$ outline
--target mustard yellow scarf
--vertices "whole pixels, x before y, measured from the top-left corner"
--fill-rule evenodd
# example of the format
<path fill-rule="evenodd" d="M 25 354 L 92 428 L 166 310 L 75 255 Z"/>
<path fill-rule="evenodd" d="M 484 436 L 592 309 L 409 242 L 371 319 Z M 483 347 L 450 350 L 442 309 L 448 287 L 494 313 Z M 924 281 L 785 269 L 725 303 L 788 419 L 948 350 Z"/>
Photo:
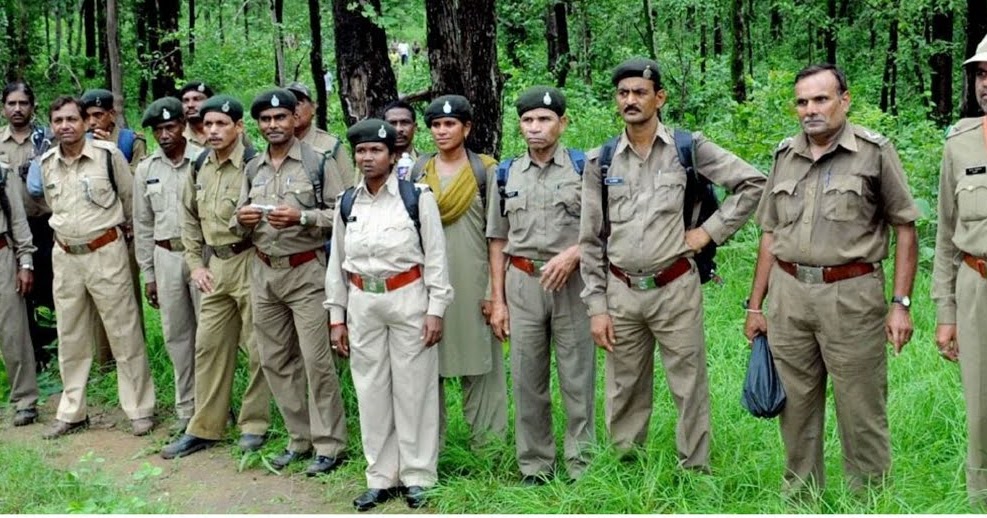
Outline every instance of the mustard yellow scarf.
<path fill-rule="evenodd" d="M 441 186 L 441 182 L 436 167 L 436 158 L 433 158 L 426 163 L 425 168 L 424 182 L 429 186 L 435 195 L 442 223 L 445 227 L 457 221 L 470 207 L 478 191 L 478 186 L 469 162 L 463 166 L 452 181 L 444 190 Z M 488 168 L 497 161 L 486 155 L 480 155 L 482 163 Z"/>

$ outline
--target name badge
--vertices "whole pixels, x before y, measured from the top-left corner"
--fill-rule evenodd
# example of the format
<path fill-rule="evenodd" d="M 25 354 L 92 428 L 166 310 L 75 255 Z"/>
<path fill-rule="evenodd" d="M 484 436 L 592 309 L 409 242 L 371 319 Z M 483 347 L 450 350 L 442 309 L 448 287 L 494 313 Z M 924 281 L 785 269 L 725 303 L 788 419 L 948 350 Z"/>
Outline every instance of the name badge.
<path fill-rule="evenodd" d="M 199 191 L 203 189 L 202 185 L 200 184 L 194 184 L 194 189 L 197 191 Z"/>
<path fill-rule="evenodd" d="M 357 221 L 357 218 L 354 214 L 353 216 L 350 216 L 347 220 L 346 218 L 346 223 L 351 223 Z"/>
<path fill-rule="evenodd" d="M 156 184 L 160 183 L 160 178 L 151 178 L 146 181 L 146 184 L 149 185 Z"/>
<path fill-rule="evenodd" d="M 258 179 L 254 180 L 253 185 L 255 187 L 262 187 L 266 185 L 267 181 L 267 179 Z M 290 183 L 290 178 L 289 180 L 289 185 Z"/>
<path fill-rule="evenodd" d="M 519 193 L 518 191 L 515 191 L 511 192 L 505 192 L 503 196 L 503 198 L 507 199 L 516 197 L 520 194 Z"/>
<path fill-rule="evenodd" d="M 975 167 L 966 168 L 965 173 L 967 176 L 980 175 L 987 174 L 987 166 L 979 166 Z"/>
<path fill-rule="evenodd" d="M 624 177 L 608 177 L 604 179 L 604 185 L 610 186 L 619 185 L 624 185 Z"/>

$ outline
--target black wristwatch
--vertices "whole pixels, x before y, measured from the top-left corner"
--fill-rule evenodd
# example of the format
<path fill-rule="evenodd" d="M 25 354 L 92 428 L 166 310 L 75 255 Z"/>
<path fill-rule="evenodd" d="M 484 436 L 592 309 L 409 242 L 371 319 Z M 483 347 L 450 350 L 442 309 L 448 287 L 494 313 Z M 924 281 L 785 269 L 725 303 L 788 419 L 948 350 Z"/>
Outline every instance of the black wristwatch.
<path fill-rule="evenodd" d="M 893 304 L 898 304 L 903 307 L 906 311 L 910 310 L 911 304 L 911 300 L 907 295 L 901 296 L 896 295 L 892 297 L 891 302 Z"/>

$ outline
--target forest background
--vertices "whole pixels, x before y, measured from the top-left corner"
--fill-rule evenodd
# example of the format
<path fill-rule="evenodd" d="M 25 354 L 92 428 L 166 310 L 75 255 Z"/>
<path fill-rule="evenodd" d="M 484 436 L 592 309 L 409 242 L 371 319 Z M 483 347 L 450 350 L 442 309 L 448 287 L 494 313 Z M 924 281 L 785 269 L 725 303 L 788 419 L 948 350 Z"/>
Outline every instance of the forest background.
<path fill-rule="evenodd" d="M 938 358 L 932 341 L 935 313 L 928 295 L 935 232 L 938 167 L 946 128 L 959 117 L 981 115 L 961 66 L 987 32 L 987 0 L 641 0 L 458 0 L 0 0 L 0 66 L 7 80 L 24 79 L 35 88 L 41 122 L 55 96 L 95 87 L 110 88 L 126 98 L 124 120 L 135 127 L 146 104 L 191 80 L 201 80 L 248 103 L 262 89 L 296 80 L 306 83 L 319 98 L 319 125 L 338 135 L 400 94 L 421 108 L 432 96 L 458 92 L 472 99 L 477 114 L 470 146 L 502 158 L 524 152 L 512 100 L 532 84 L 552 84 L 565 88 L 572 122 L 563 138 L 568 146 L 589 150 L 621 130 L 609 78 L 613 65 L 634 54 L 657 58 L 670 97 L 662 116 L 666 123 L 701 131 L 767 173 L 776 144 L 799 129 L 794 112 L 792 83 L 796 71 L 811 62 L 835 62 L 847 71 L 852 99 L 851 120 L 890 137 L 898 149 L 920 208 L 921 265 L 913 299 L 916 334 L 902 356 L 889 358 L 889 411 L 895 464 L 886 489 L 855 497 L 841 485 L 840 449 L 833 418 L 828 422 L 826 451 L 829 487 L 818 502 L 791 507 L 778 497 L 783 460 L 776 422 L 751 419 L 738 404 L 748 349 L 741 330 L 758 235 L 755 225 L 747 224 L 718 255 L 724 284 L 704 287 L 713 410 L 713 476 L 685 474 L 674 469 L 674 409 L 660 369 L 656 372 L 655 411 L 647 449 L 635 462 L 619 462 L 603 444 L 587 476 L 573 484 L 559 480 L 537 490 L 518 487 L 512 438 L 477 455 L 468 449 L 466 428 L 453 396 L 449 439 L 440 460 L 440 480 L 432 510 L 444 512 L 850 512 L 966 512 L 964 480 L 965 424 L 958 369 Z M 149 506 L 115 498 L 113 481 L 94 486 L 90 477 L 25 477 L 23 467 L 42 462 L 47 446 L 0 446 L 5 458 L 22 460 L 0 463 L 0 486 L 19 483 L 25 493 L 0 493 L 0 512 L 181 510 L 164 501 Z M 172 372 L 161 342 L 157 311 L 145 306 L 160 413 L 166 417 L 172 406 Z M 330 488 L 337 479 L 360 482 L 363 467 L 351 382 L 344 380 L 354 462 L 325 480 L 325 499 L 339 498 Z M 94 374 L 90 398 L 107 406 L 116 405 L 115 373 Z M 422 49 L 403 66 L 391 55 L 396 42 L 417 43 Z M 264 469 L 264 460 L 230 449 L 242 469 Z M 56 366 L 41 377 L 46 395 L 60 391 Z M 278 421 L 268 452 L 283 448 L 284 428 Z M 602 368 L 598 372 L 598 434 L 602 440 Z M 426 129 L 420 123 L 415 147 L 433 149 Z M 556 405 L 555 434 L 561 439 L 565 413 Z M 71 492 L 53 490 L 52 481 L 75 484 Z M 263 143 L 252 120 L 246 125 L 255 143 Z M 326 91 L 324 73 L 333 77 L 331 93 Z M 0 392 L 8 388 L 0 372 Z"/>

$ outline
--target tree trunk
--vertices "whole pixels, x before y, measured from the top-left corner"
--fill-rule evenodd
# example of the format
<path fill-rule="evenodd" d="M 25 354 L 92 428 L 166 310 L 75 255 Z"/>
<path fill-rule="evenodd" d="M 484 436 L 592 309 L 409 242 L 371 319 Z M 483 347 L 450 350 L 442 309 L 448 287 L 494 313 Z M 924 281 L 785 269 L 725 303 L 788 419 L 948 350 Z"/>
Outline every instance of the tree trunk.
<path fill-rule="evenodd" d="M 503 78 L 497 63 L 496 30 L 494 0 L 475 0 L 468 5 L 439 0 L 425 0 L 427 27 L 427 42 L 433 89 L 434 94 L 462 94 L 471 101 L 474 109 L 474 117 L 468 145 L 475 151 L 498 156 L 501 145 L 502 117 L 501 102 Z"/>
<path fill-rule="evenodd" d="M 388 56 L 387 37 L 383 28 L 363 16 L 361 7 L 352 10 L 348 9 L 349 0 L 332 0 L 333 17 L 338 85 L 338 90 L 346 125 L 377 115 L 386 104 L 397 98 L 397 88 L 395 76 Z M 381 11 L 380 0 L 359 0 L 379 15 Z M 348 42 L 344 46 L 338 42 Z"/>
<path fill-rule="evenodd" d="M 590 27 L 588 14 L 586 12 L 586 6 L 581 4 L 582 9 L 581 22 L 581 56 L 583 80 L 586 85 L 593 85 L 592 72 L 592 33 Z"/>
<path fill-rule="evenodd" d="M 156 0 L 157 35 L 153 45 L 157 45 L 161 58 L 154 68 L 155 72 L 152 81 L 152 91 L 154 99 L 173 94 L 175 88 L 175 80 L 184 76 L 184 67 L 180 40 L 175 36 L 179 30 L 180 0 Z"/>
<path fill-rule="evenodd" d="M 6 76 L 8 81 L 23 79 L 28 69 L 34 61 L 30 48 L 30 37 L 32 33 L 32 15 L 28 11 L 28 4 L 23 0 L 13 0 L 5 5 L 8 14 L 7 25 L 8 33 L 9 55 L 12 61 L 7 64 Z"/>
<path fill-rule="evenodd" d="M 987 3 L 983 0 L 967 0 L 966 47 L 963 60 L 975 55 L 977 46 L 987 33 Z M 961 106 L 961 117 L 974 117 L 984 115 L 976 97 L 974 85 L 975 75 L 969 73 L 969 67 L 964 67 L 964 77 L 963 94 Z"/>
<path fill-rule="evenodd" d="M 548 67 L 555 77 L 556 85 L 561 88 L 565 85 L 570 68 L 571 58 L 569 42 L 567 11 L 567 2 L 557 1 L 548 6 L 546 16 L 546 38 L 548 49 Z"/>
<path fill-rule="evenodd" d="M 836 33 L 839 22 L 837 19 L 837 9 L 836 0 L 827 0 L 827 13 L 828 17 L 823 28 L 823 39 L 826 52 L 826 59 L 828 63 L 836 65 L 837 61 L 837 35 Z"/>
<path fill-rule="evenodd" d="M 108 51 L 109 44 L 108 42 L 106 8 L 106 1 L 97 2 L 96 7 L 96 21 L 98 29 L 97 34 L 97 45 L 99 60 L 99 64 L 102 65 L 103 81 L 103 85 L 110 85 L 112 80 Z"/>
<path fill-rule="evenodd" d="M 777 42 L 781 40 L 783 35 L 783 20 L 781 12 L 777 4 L 773 2 L 770 12 L 770 33 L 773 41 Z"/>
<path fill-rule="evenodd" d="M 244 32 L 244 39 L 247 43 L 250 41 L 249 36 L 249 6 L 250 0 L 244 0 L 242 12 L 243 16 Z"/>
<path fill-rule="evenodd" d="M 196 5 L 195 0 L 188 0 L 188 24 L 189 30 L 188 53 L 188 58 L 190 63 L 194 62 L 195 46 L 195 33 L 196 11 Z"/>
<path fill-rule="evenodd" d="M 136 35 L 135 49 L 137 56 L 137 61 L 140 65 L 142 69 L 147 70 L 150 66 L 149 62 L 148 41 L 149 26 L 148 11 L 146 8 L 146 3 L 153 3 L 153 0 L 139 0 L 134 3 L 134 11 Z M 146 74 L 141 74 L 140 78 L 138 94 L 138 101 L 141 106 L 146 105 L 150 84 Z"/>
<path fill-rule="evenodd" d="M 96 21 L 96 0 L 83 0 L 83 7 L 82 12 L 85 37 L 85 55 L 86 59 L 85 78 L 94 78 L 96 73 L 96 65 L 98 58 L 97 50 Z"/>
<path fill-rule="evenodd" d="M 745 12 L 743 0 L 731 0 L 732 26 L 732 45 L 731 70 L 731 77 L 733 88 L 734 99 L 739 103 L 746 101 L 747 97 L 746 87 L 744 75 L 745 69 L 744 59 L 745 55 L 744 43 L 745 39 L 744 34 L 744 22 Z"/>
<path fill-rule="evenodd" d="M 747 0 L 746 8 L 743 18 L 744 33 L 746 42 L 748 76 L 754 77 L 754 59 L 753 52 L 754 48 L 753 37 L 753 28 L 752 19 L 754 14 L 753 0 Z"/>
<path fill-rule="evenodd" d="M 706 21 L 704 19 L 700 24 L 700 45 L 698 58 L 700 67 L 700 77 L 699 75 L 700 85 L 705 85 L 705 75 L 707 67 L 708 39 L 708 30 Z"/>
<path fill-rule="evenodd" d="M 655 25 L 655 13 L 652 4 L 652 0 L 643 0 L 643 6 L 646 24 L 646 43 L 649 55 L 653 60 L 657 60 L 658 50 L 658 40 Z"/>
<path fill-rule="evenodd" d="M 723 32 L 721 22 L 721 17 L 717 13 L 713 19 L 713 54 L 718 57 L 724 53 L 724 45 Z"/>
<path fill-rule="evenodd" d="M 310 63 L 317 103 L 316 122 L 317 127 L 326 130 L 328 123 L 327 109 L 328 103 L 324 75 L 326 70 L 323 63 L 320 0 L 308 0 L 310 30 L 311 34 Z"/>
<path fill-rule="evenodd" d="M 282 86 L 286 85 L 286 77 L 284 48 L 285 44 L 283 30 L 283 0 L 270 0 L 271 16 L 274 29 L 275 70 L 274 75 L 274 84 Z"/>
<path fill-rule="evenodd" d="M 106 46 L 108 61 L 108 65 L 110 80 L 110 90 L 118 97 L 123 97 L 122 72 L 121 57 L 120 52 L 119 29 L 117 5 L 117 0 L 106 0 L 105 4 L 106 14 Z M 118 113 L 118 119 L 124 115 L 123 113 Z"/>
<path fill-rule="evenodd" d="M 219 6 L 216 13 L 218 20 L 218 24 L 220 43 L 221 45 L 225 45 L 224 13 L 223 0 L 219 0 Z"/>
<path fill-rule="evenodd" d="M 882 111 L 893 114 L 897 114 L 896 99 L 897 65 L 896 57 L 898 50 L 898 32 L 899 24 L 897 10 L 893 18 L 890 23 L 889 32 L 889 43 L 884 68 L 879 106 Z"/>

